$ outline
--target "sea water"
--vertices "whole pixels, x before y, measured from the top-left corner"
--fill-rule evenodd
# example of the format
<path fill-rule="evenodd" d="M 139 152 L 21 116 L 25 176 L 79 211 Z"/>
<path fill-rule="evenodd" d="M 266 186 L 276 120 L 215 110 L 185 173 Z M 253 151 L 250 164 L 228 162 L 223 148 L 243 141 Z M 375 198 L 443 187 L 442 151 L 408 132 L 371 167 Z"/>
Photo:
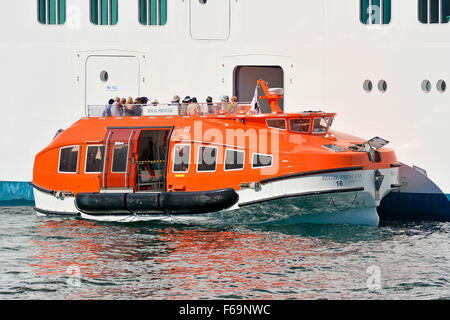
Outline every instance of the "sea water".
<path fill-rule="evenodd" d="M 40 217 L 29 207 L 2 207 L 0 211 L 0 299 L 390 299 L 450 299 L 450 223 L 437 222 L 390 224 L 376 227 L 341 225 L 320 225 L 308 224 L 286 225 L 269 224 L 263 225 L 182 225 L 159 223 L 122 224 L 93 222 L 74 217 Z"/>

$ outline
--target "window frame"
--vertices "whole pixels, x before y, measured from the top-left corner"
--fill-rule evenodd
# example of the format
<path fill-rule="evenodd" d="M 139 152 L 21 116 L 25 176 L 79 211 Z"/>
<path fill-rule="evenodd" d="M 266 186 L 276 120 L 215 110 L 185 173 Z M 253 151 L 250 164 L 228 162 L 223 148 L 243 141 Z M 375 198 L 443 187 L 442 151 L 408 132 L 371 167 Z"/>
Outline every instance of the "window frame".
<path fill-rule="evenodd" d="M 244 150 L 238 150 L 231 148 L 227 148 L 225 149 L 224 166 L 224 171 L 228 172 L 229 171 L 237 171 L 244 170 L 245 166 L 245 162 L 246 151 Z M 242 166 L 242 168 L 234 169 L 226 169 L 226 163 L 227 155 L 228 151 L 236 152 L 240 152 L 244 154 L 244 160 Z"/>
<path fill-rule="evenodd" d="M 190 169 L 191 159 L 191 144 L 187 144 L 179 143 L 177 144 L 175 144 L 172 150 L 173 154 L 172 161 L 173 165 L 172 166 L 172 173 L 176 174 L 183 173 L 188 173 Z M 188 162 L 187 169 L 186 171 L 175 171 L 175 167 L 176 163 L 175 162 L 175 158 L 177 154 L 176 149 L 179 146 L 187 146 L 189 149 L 189 158 Z"/>
<path fill-rule="evenodd" d="M 129 145 L 128 143 L 118 144 L 115 143 L 112 148 L 111 162 L 111 166 L 110 173 L 115 174 L 126 174 L 127 172 L 128 163 L 129 159 Z M 118 171 L 113 171 L 114 165 L 114 163 L 115 147 L 119 145 L 124 146 L 126 146 L 127 150 L 126 164 L 125 171 L 121 171 L 117 172 Z"/>
<path fill-rule="evenodd" d="M 79 172 L 79 163 L 81 150 L 81 146 L 79 145 L 72 145 L 68 146 L 60 147 L 59 154 L 58 169 L 58 173 L 67 174 L 78 174 Z M 76 168 L 75 172 L 67 171 L 60 171 L 61 159 L 61 154 L 63 149 L 73 148 L 74 147 L 78 147 L 77 156 Z"/>
<path fill-rule="evenodd" d="M 212 173 L 217 171 L 218 157 L 218 148 L 217 146 L 203 145 L 199 145 L 197 152 L 197 159 L 196 172 L 199 173 Z M 216 150 L 215 161 L 215 168 L 213 171 L 209 170 L 201 170 L 200 172 L 199 168 L 200 162 L 199 164 L 200 149 L 203 148 L 211 148 Z"/>
<path fill-rule="evenodd" d="M 88 161 L 87 160 L 89 152 L 88 152 L 90 147 L 104 147 L 103 153 L 102 166 L 103 168 L 104 166 L 104 165 L 106 146 L 102 144 L 97 144 L 99 145 L 87 145 L 86 148 L 85 164 L 84 169 L 84 173 L 87 174 L 98 174 L 103 173 L 104 169 L 104 167 L 102 171 L 98 172 L 89 172 L 85 169 L 87 169 L 87 165 Z M 112 170 L 112 165 L 111 168 Z"/>
<path fill-rule="evenodd" d="M 259 169 L 271 167 L 273 166 L 273 155 L 260 153 L 253 153 L 252 156 L 252 166 L 251 164 L 252 169 Z M 259 155 L 266 156 L 271 158 L 270 165 L 261 166 L 255 167 L 254 164 L 254 157 L 255 155 Z"/>
<path fill-rule="evenodd" d="M 266 120 L 266 124 L 268 128 L 275 129 L 283 131 L 287 131 L 288 127 L 288 125 L 286 119 L 287 118 L 267 118 Z M 284 121 L 285 127 L 284 129 L 276 127 L 270 126 L 268 122 L 269 121 L 270 121 L 273 120 L 280 121 L 280 120 Z"/>
<path fill-rule="evenodd" d="M 289 131 L 294 133 L 305 134 L 310 134 L 312 129 L 312 124 L 311 126 L 312 120 L 312 118 L 308 118 L 300 117 L 298 118 L 290 118 L 289 121 Z M 309 128 L 307 132 L 304 132 L 292 130 L 291 121 L 294 120 L 302 120 L 300 119 L 309 120 Z"/>
<path fill-rule="evenodd" d="M 327 134 L 330 127 L 331 121 L 331 117 L 329 116 L 322 116 L 318 117 L 314 117 L 312 123 L 311 130 L 311 134 L 319 135 L 320 134 Z M 316 119 L 328 119 L 327 124 L 326 130 L 322 132 L 314 132 L 314 123 Z"/>

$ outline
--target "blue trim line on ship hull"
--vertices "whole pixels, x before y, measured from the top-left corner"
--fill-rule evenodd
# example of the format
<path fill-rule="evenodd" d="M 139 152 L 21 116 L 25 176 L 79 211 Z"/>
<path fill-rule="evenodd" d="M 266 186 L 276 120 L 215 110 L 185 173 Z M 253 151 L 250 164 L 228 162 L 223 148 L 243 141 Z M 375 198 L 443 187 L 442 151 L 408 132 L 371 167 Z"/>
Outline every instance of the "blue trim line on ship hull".
<path fill-rule="evenodd" d="M 4 181 L 0 181 L 0 206 L 34 206 L 34 199 L 33 190 L 31 186 L 26 182 Z"/>
<path fill-rule="evenodd" d="M 440 194 L 414 193 L 392 192 L 382 200 L 380 205 L 377 210 L 381 221 L 441 221 L 450 222 L 450 199 L 448 194 Z"/>

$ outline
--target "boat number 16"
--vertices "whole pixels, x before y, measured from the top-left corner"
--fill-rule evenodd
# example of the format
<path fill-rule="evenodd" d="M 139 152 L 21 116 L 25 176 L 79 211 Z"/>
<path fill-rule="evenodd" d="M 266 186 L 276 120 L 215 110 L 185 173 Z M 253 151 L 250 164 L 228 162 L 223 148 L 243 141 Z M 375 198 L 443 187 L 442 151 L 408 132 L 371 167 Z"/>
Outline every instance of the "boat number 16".
<path fill-rule="evenodd" d="M 341 180 L 337 180 L 336 183 L 338 187 L 340 187 L 344 186 L 344 182 Z"/>

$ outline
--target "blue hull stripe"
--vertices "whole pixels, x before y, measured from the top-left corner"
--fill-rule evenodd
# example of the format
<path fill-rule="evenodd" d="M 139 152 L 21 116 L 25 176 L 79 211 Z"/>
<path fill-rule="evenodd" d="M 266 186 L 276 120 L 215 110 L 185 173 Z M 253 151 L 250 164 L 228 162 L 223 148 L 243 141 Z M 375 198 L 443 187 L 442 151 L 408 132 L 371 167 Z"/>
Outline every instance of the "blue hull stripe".
<path fill-rule="evenodd" d="M 377 210 L 381 221 L 434 221 L 450 221 L 450 202 L 449 195 L 445 194 L 408 193 L 398 192 L 392 192 L 384 198 Z"/>

